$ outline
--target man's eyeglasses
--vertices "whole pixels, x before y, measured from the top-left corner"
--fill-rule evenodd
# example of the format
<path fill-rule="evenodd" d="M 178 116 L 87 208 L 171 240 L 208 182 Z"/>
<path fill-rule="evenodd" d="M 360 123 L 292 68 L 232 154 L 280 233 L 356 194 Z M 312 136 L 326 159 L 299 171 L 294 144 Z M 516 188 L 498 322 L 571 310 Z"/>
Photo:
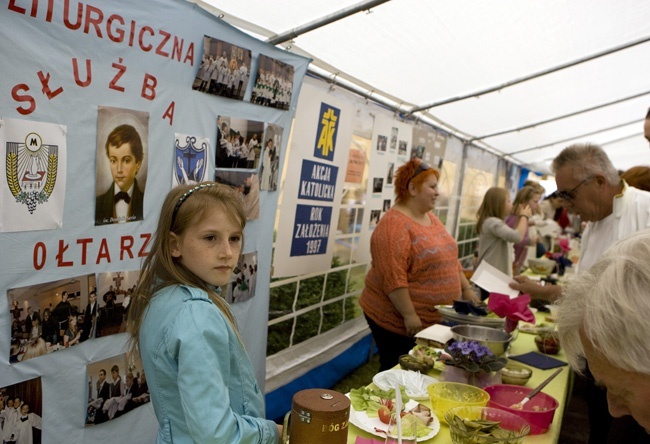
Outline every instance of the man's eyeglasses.
<path fill-rule="evenodd" d="M 556 196 L 561 198 L 564 200 L 571 201 L 576 198 L 577 191 L 579 188 L 581 186 L 593 177 L 594 176 L 590 175 L 581 182 L 575 187 L 572 189 L 568 191 L 558 191 L 556 192 Z"/>

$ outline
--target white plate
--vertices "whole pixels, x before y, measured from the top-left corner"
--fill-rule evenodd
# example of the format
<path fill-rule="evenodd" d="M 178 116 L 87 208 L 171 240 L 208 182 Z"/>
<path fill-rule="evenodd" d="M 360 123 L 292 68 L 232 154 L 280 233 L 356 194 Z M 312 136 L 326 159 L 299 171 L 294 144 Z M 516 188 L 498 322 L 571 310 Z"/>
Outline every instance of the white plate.
<path fill-rule="evenodd" d="M 406 394 L 412 399 L 417 400 L 428 400 L 427 386 L 438 381 L 437 379 L 414 371 L 397 369 L 393 369 L 378 373 L 373 378 L 373 383 L 382 390 L 388 390 L 395 387 L 398 384 L 405 387 Z"/>
<path fill-rule="evenodd" d="M 350 405 L 350 411 L 349 422 L 354 425 L 363 430 L 378 437 L 385 438 L 388 425 L 380 421 L 379 418 L 372 418 L 368 417 L 365 411 L 357 411 Z M 437 435 L 440 429 L 440 422 L 436 415 L 432 412 L 431 412 L 433 419 L 429 427 L 432 431 L 427 435 L 417 439 L 418 442 L 425 441 L 430 439 Z M 405 410 L 412 410 L 418 403 L 417 401 L 411 400 L 405 405 Z M 349 397 L 349 393 L 345 396 Z M 377 431 L 377 429 L 382 431 L 384 432 Z"/>

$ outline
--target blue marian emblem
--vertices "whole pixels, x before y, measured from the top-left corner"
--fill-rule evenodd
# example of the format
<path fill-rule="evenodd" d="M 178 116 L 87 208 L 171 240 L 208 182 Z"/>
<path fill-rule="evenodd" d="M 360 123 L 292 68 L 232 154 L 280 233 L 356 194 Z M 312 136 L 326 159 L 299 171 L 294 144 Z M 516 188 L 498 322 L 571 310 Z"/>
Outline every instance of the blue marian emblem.
<path fill-rule="evenodd" d="M 24 142 L 6 142 L 6 174 L 8 187 L 18 203 L 22 203 L 26 205 L 30 214 L 33 214 L 38 204 L 46 203 L 54 190 L 57 177 L 58 163 L 58 145 L 44 145 L 42 139 L 37 133 L 32 132 L 27 135 Z"/>
<path fill-rule="evenodd" d="M 186 146 L 181 147 L 177 139 L 175 143 L 175 155 L 174 170 L 176 179 L 179 184 L 185 184 L 203 182 L 206 170 L 207 144 L 203 142 L 200 148 L 195 146 L 196 142 L 196 137 L 192 136 L 186 136 Z"/>

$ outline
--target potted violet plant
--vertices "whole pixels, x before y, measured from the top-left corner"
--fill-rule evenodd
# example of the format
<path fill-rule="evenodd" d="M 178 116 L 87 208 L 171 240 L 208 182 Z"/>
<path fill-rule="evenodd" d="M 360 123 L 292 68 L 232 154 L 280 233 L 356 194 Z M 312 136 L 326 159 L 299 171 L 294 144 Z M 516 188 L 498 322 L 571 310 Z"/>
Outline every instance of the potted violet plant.
<path fill-rule="evenodd" d="M 507 358 L 495 356 L 489 348 L 476 341 L 453 341 L 445 347 L 445 353 L 441 354 L 440 360 L 445 364 L 441 376 L 444 381 L 458 382 L 468 384 L 482 388 L 487 386 L 501 383 L 501 370 L 507 365 Z"/>

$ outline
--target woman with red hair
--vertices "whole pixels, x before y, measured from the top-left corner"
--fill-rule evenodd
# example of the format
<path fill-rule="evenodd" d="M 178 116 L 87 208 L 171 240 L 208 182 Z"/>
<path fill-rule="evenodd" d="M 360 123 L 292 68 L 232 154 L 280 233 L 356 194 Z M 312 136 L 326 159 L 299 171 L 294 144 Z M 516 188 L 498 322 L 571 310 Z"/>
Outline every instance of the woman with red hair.
<path fill-rule="evenodd" d="M 415 157 L 397 170 L 394 183 L 396 196 L 395 205 L 388 210 L 378 223 L 371 237 L 372 266 L 366 276 L 365 287 L 359 300 L 379 351 L 380 370 L 390 369 L 398 363 L 399 356 L 407 353 L 415 346 L 414 335 L 422 329 L 439 322 L 442 318 L 434 306 L 444 304 L 450 304 L 455 300 L 463 299 L 477 301 L 477 297 L 463 273 L 462 267 L 458 259 L 458 247 L 456 241 L 446 230 L 444 225 L 432 212 L 439 194 L 438 187 L 439 172 Z"/>

